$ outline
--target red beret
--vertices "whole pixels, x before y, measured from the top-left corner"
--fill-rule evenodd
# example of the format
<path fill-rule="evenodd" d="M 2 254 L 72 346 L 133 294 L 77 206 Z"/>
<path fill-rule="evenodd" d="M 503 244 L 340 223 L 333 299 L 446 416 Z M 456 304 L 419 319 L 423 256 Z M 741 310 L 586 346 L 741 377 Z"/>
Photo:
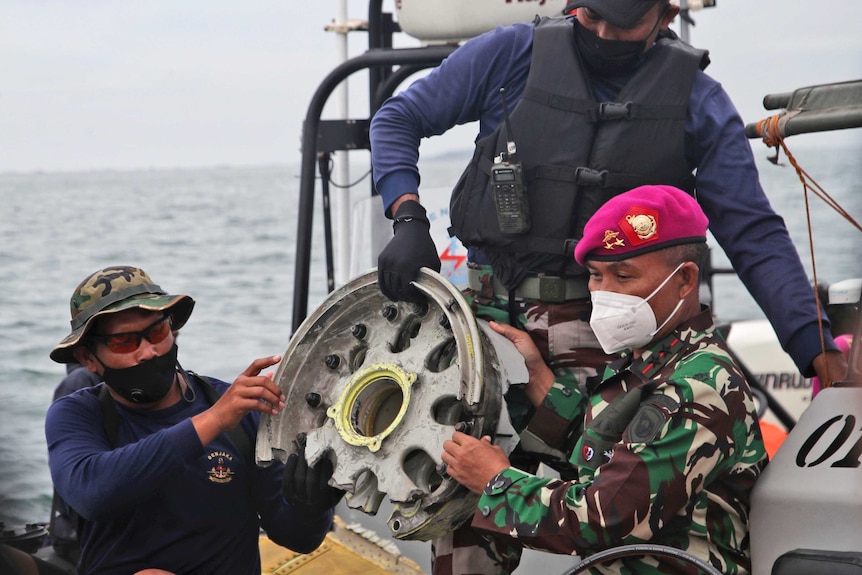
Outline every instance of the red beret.
<path fill-rule="evenodd" d="M 575 260 L 581 265 L 585 265 L 586 260 L 613 261 L 625 259 L 660 249 L 681 244 L 705 242 L 708 220 L 696 200 L 690 195 L 675 187 L 662 185 L 650 185 L 636 188 L 612 198 L 600 208 L 587 222 L 582 239 L 578 243 L 574 252 Z"/>

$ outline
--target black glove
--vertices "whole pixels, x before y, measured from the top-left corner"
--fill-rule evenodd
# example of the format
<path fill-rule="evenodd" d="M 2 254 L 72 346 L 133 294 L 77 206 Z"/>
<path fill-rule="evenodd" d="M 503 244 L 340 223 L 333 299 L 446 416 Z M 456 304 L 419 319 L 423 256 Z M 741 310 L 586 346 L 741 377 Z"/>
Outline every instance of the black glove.
<path fill-rule="evenodd" d="M 284 498 L 296 509 L 302 513 L 313 514 L 320 514 L 333 507 L 339 502 L 346 492 L 327 484 L 333 473 L 332 462 L 327 458 L 323 458 L 312 468 L 308 468 L 303 447 L 299 452 L 291 454 L 286 461 L 282 486 Z"/>
<path fill-rule="evenodd" d="M 416 303 L 423 303 L 426 297 L 409 283 L 417 278 L 420 267 L 427 267 L 439 272 L 441 265 L 435 244 L 430 235 L 430 224 L 423 206 L 414 200 L 407 200 L 400 205 L 394 216 L 394 237 L 378 256 L 378 284 L 382 293 L 394 301 L 406 301 Z"/>

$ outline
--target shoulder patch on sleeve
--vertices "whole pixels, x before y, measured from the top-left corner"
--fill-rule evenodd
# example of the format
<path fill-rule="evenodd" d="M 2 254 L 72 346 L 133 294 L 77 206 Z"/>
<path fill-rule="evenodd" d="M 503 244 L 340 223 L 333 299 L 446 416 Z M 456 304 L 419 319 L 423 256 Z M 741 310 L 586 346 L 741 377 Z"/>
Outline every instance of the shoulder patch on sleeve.
<path fill-rule="evenodd" d="M 650 443 L 655 438 L 672 413 L 678 409 L 679 405 L 675 400 L 665 395 L 659 394 L 650 396 L 643 402 L 627 427 L 624 437 L 627 437 L 628 441 L 634 443 Z"/>

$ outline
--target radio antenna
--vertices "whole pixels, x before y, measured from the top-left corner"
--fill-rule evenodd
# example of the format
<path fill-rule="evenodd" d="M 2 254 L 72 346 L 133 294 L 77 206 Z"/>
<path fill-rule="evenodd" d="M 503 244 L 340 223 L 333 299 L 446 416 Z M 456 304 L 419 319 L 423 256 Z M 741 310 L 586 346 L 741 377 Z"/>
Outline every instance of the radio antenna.
<path fill-rule="evenodd" d="M 505 89 L 501 87 L 499 93 L 501 97 L 504 115 L 504 120 L 508 138 L 507 139 L 507 161 L 514 162 L 516 161 L 517 150 L 510 122 L 510 118 Z"/>

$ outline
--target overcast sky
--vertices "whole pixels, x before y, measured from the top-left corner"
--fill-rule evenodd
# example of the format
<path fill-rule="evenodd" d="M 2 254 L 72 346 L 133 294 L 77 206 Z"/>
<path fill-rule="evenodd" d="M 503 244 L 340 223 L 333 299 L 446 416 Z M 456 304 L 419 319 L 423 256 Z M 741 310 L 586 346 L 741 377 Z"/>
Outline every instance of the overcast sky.
<path fill-rule="evenodd" d="M 0 171 L 63 170 L 115 168 L 298 163 L 301 126 L 310 99 L 319 81 L 338 63 L 334 35 L 322 29 L 335 16 L 336 0 L 121 0 L 0 0 Z M 765 93 L 781 92 L 808 85 L 862 78 L 862 1 L 840 0 L 824 5 L 790 0 L 718 0 L 718 7 L 694 13 L 693 45 L 710 49 L 713 63 L 707 71 L 724 84 L 747 123 L 765 116 L 760 102 Z M 366 113 L 364 75 L 350 82 L 354 94 L 353 117 Z M 348 18 L 366 18 L 367 8 L 365 1 L 349 0 Z M 350 39 L 350 54 L 359 55 L 367 45 L 366 35 L 355 32 Z M 841 135 L 853 142 L 862 141 L 855 132 Z M 383 3 L 393 11 L 394 0 Z M 416 45 L 406 38 L 401 45 Z"/>

